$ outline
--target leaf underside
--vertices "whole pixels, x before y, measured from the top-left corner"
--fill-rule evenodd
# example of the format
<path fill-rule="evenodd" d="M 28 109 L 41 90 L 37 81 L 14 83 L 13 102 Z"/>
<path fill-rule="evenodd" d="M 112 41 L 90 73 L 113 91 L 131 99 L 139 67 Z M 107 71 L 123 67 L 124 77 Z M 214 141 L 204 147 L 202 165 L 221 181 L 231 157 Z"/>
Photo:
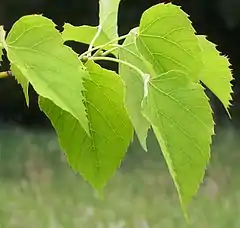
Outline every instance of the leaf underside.
<path fill-rule="evenodd" d="M 55 105 L 49 100 L 41 98 L 39 103 L 41 108 L 50 119 L 58 135 L 61 146 L 66 153 L 67 159 L 74 170 L 78 172 L 94 187 L 99 190 L 103 188 L 107 181 L 119 166 L 123 158 L 132 139 L 133 132 L 132 127 L 123 104 L 124 88 L 123 84 L 119 76 L 115 73 L 104 69 L 94 63 L 90 62 L 87 65 L 91 79 L 86 79 L 84 84 L 86 89 L 85 95 L 87 115 L 89 120 L 90 138 L 75 118 Z"/>
<path fill-rule="evenodd" d="M 99 25 L 101 26 L 102 30 L 103 33 L 106 34 L 110 41 L 111 40 L 116 39 L 118 36 L 118 10 L 120 2 L 120 0 L 99 0 Z"/>
<path fill-rule="evenodd" d="M 147 151 L 146 141 L 148 132 L 150 125 L 143 115 L 141 106 L 144 95 L 144 84 L 142 76 L 137 72 L 135 70 L 124 64 L 119 64 L 119 73 L 122 79 L 124 80 L 126 88 L 125 101 L 125 105 L 130 118 L 132 122 L 139 140 L 143 148 Z M 127 37 L 123 44 L 119 50 L 119 59 L 127 62 L 137 67 L 146 73 L 148 72 L 147 68 L 143 65 L 143 60 L 137 48 L 135 43 L 136 33 L 135 34 L 136 28 L 130 32 L 131 35 Z"/>
<path fill-rule="evenodd" d="M 10 61 L 14 66 L 16 77 L 21 77 L 22 75 L 30 82 L 37 93 L 41 96 L 49 99 L 62 109 L 68 112 L 76 118 L 81 124 L 86 132 L 88 132 L 88 121 L 86 116 L 82 93 L 83 89 L 84 89 L 82 83 L 84 77 L 88 77 L 88 73 L 83 68 L 83 66 L 75 53 L 69 48 L 63 45 L 63 41 L 60 33 L 55 28 L 54 22 L 40 15 L 24 16 L 14 24 L 6 40 L 7 48 L 7 54 Z M 17 75 L 19 71 L 21 74 Z"/>
<path fill-rule="evenodd" d="M 98 30 L 98 27 L 96 26 L 89 26 L 85 25 L 81 26 L 74 26 L 68 23 L 67 22 L 64 26 L 64 29 L 62 33 L 62 38 L 63 36 L 64 41 L 75 41 L 86 44 L 90 44 L 96 34 Z M 110 41 L 106 34 L 103 32 L 101 32 L 94 43 L 94 46 L 99 46 L 105 44 Z M 111 46 L 106 46 L 105 49 L 108 50 L 112 48 Z"/>

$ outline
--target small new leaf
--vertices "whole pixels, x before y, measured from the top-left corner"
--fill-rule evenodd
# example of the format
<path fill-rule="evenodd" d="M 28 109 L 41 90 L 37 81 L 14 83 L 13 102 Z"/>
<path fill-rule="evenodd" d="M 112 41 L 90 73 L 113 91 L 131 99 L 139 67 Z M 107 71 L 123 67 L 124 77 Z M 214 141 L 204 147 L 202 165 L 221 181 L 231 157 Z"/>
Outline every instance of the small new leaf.
<path fill-rule="evenodd" d="M 202 50 L 203 69 L 200 76 L 201 81 L 215 94 L 222 103 L 229 115 L 229 110 L 231 99 L 232 101 L 231 93 L 233 93 L 231 82 L 233 79 L 230 67 L 230 64 L 227 57 L 221 55 L 216 48 L 216 45 L 207 40 L 205 36 L 198 36 L 200 45 Z"/>
<path fill-rule="evenodd" d="M 214 125 L 211 108 L 203 89 L 200 84 L 192 82 L 186 74 L 180 71 L 172 70 L 157 77 L 150 80 L 148 84 L 148 96 L 144 99 L 143 106 L 143 111 L 146 117 L 151 124 L 160 145 L 176 187 L 184 210 L 191 199 L 196 193 L 201 182 L 202 182 L 204 174 L 210 155 L 210 149 L 211 137 L 213 133 Z"/>
<path fill-rule="evenodd" d="M 72 40 L 94 46 L 99 46 L 107 43 L 117 38 L 118 36 L 118 28 L 117 24 L 118 20 L 118 9 L 120 0 L 99 0 L 99 26 L 86 26 L 88 25 L 80 26 L 74 26 L 70 24 L 64 24 L 64 30 L 62 34 L 64 41 Z M 110 50 L 114 46 L 108 45 L 103 48 L 105 50 Z M 117 57 L 118 53 L 115 49 L 112 53 Z M 99 32 L 98 29 L 102 29 Z M 116 40 L 115 44 L 118 42 Z"/>
<path fill-rule="evenodd" d="M 119 66 L 119 73 L 126 85 L 125 104 L 127 111 L 134 127 L 139 140 L 143 148 L 147 150 L 146 142 L 148 131 L 150 127 L 149 123 L 145 118 L 142 113 L 142 108 L 141 104 L 144 97 L 144 84 L 142 76 L 137 72 L 128 66 L 120 63 Z M 143 62 L 144 61 L 137 49 L 135 42 L 137 29 L 133 29 L 128 36 L 119 50 L 119 59 L 127 62 L 137 67 L 143 71 L 143 72 L 148 73 L 148 71 Z"/>
<path fill-rule="evenodd" d="M 201 52 L 197 37 L 189 19 L 187 14 L 178 7 L 170 3 L 167 4 L 159 4 L 152 7 L 145 11 L 143 14 L 140 22 L 139 33 L 137 40 L 137 46 L 143 56 L 154 66 L 154 70 L 158 73 L 164 73 L 173 69 L 180 70 L 186 73 L 197 82 L 199 79 L 199 73 L 202 66 L 201 57 Z"/>
<path fill-rule="evenodd" d="M 119 5 L 121 0 L 99 0 L 99 25 L 101 26 L 103 33 L 105 33 L 109 39 L 110 40 L 116 39 L 118 36 L 118 11 Z"/>
<path fill-rule="evenodd" d="M 86 44 L 90 44 L 96 34 L 98 30 L 98 27 L 96 26 L 89 26 L 85 25 L 81 26 L 74 26 L 68 23 L 67 22 L 64 26 L 64 29 L 62 33 L 62 36 L 65 42 L 70 40 L 75 41 Z M 103 31 L 97 38 L 95 42 L 94 41 L 94 46 L 99 46 L 104 44 L 110 41 L 106 34 Z"/>
<path fill-rule="evenodd" d="M 89 132 L 87 119 L 83 102 L 83 97 L 82 92 L 84 89 L 82 83 L 84 77 L 88 77 L 88 73 L 83 68 L 83 66 L 75 53 L 68 47 L 63 45 L 63 40 L 60 33 L 55 28 L 54 23 L 50 20 L 39 15 L 34 15 L 30 16 L 24 16 L 15 23 L 12 28 L 6 39 L 7 51 L 7 56 L 14 68 L 21 72 L 21 76 L 23 76 L 30 82 L 37 93 L 41 96 L 49 99 L 62 109 L 68 112 L 80 122 L 86 132 Z M 18 77 L 20 73 L 17 73 Z"/>
<path fill-rule="evenodd" d="M 84 84 L 86 89 L 85 96 L 87 115 L 89 120 L 90 138 L 86 133 L 77 120 L 72 116 L 55 105 L 49 99 L 40 98 L 40 107 L 50 119 L 58 135 L 61 146 L 65 152 L 69 163 L 75 171 L 79 172 L 92 186 L 101 191 L 107 181 L 119 166 L 133 137 L 133 131 L 132 126 L 125 109 L 123 101 L 124 95 L 124 86 L 119 75 L 111 71 L 106 70 L 94 63 L 88 61 L 87 66 L 91 79 L 86 79 Z"/>

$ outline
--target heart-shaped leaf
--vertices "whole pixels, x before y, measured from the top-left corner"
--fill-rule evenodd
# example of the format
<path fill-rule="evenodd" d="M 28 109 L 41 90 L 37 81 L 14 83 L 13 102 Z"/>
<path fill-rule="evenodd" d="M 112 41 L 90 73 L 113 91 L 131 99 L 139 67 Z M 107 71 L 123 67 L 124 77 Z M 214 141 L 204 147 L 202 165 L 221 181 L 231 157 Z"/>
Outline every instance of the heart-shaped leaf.
<path fill-rule="evenodd" d="M 68 47 L 63 45 L 63 40 L 60 33 L 55 28 L 54 23 L 50 20 L 39 15 L 32 15 L 30 16 L 24 16 L 15 23 L 7 37 L 6 44 L 7 55 L 12 65 L 13 74 L 14 74 L 19 78 L 24 76 L 28 82 L 30 82 L 38 94 L 41 96 L 49 99 L 62 109 L 68 112 L 80 122 L 86 132 L 88 132 L 88 121 L 86 116 L 82 93 L 83 89 L 84 89 L 82 83 L 84 77 L 88 77 L 87 71 L 85 71 L 83 66 L 77 55 Z"/>
<path fill-rule="evenodd" d="M 82 127 L 76 119 L 68 113 L 62 110 L 47 99 L 41 98 L 39 103 L 41 108 L 50 119 L 58 135 L 60 143 L 67 156 L 68 161 L 75 171 L 81 173 L 86 180 L 94 187 L 99 190 L 103 188 L 107 181 L 119 166 L 133 137 L 133 129 L 125 109 L 123 101 L 124 95 L 124 86 L 119 75 L 111 71 L 106 70 L 94 63 L 88 61 L 87 65 L 91 78 L 86 80 L 84 84 L 86 89 L 85 96 L 87 115 L 89 120 L 90 138 L 86 133 Z"/>

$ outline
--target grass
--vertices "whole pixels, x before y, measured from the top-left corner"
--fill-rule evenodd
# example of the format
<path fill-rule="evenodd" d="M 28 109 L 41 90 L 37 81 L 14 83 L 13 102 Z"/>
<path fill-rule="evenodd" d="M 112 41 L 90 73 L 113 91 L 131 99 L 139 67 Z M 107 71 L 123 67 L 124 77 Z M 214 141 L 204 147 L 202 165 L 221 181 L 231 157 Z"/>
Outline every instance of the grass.
<path fill-rule="evenodd" d="M 182 214 L 176 193 L 164 163 L 155 161 L 157 156 L 161 161 L 161 156 L 150 154 L 143 154 L 142 162 L 136 162 L 142 159 L 135 159 L 134 154 L 126 161 L 124 166 L 110 181 L 105 190 L 103 200 L 78 176 L 64 163 L 57 146 L 55 137 L 50 133 L 38 131 L 31 133 L 27 131 L 1 128 L 0 137 L 1 153 L 0 172 L 0 228 L 7 228 L 183 228 L 187 227 L 202 228 L 240 228 L 240 187 L 238 161 L 239 144 L 235 139 L 236 132 L 228 131 L 219 134 L 220 139 L 213 147 L 213 155 L 206 178 L 198 194 L 190 205 L 189 211 L 190 223 L 188 227 Z M 131 170 L 128 166 L 135 160 L 135 166 Z M 153 159 L 146 160 L 147 156 Z"/>

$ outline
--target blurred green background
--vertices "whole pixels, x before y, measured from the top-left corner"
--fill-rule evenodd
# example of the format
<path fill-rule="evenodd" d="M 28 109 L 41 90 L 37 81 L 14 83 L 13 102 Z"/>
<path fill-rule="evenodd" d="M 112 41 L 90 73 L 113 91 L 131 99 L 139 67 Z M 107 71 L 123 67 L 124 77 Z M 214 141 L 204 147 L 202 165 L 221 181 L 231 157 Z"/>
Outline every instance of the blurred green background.
<path fill-rule="evenodd" d="M 212 157 L 204 182 L 189 208 L 190 225 L 187 226 L 180 207 L 177 195 L 155 139 L 151 135 L 148 142 L 149 152 L 142 152 L 137 142 L 133 143 L 121 168 L 111 179 L 104 191 L 103 196 L 99 196 L 93 189 L 69 168 L 65 161 L 64 155 L 60 150 L 54 132 L 42 130 L 31 130 L 17 127 L 1 126 L 0 139 L 0 224 L 0 228 L 76 228 L 149 228 L 176 228 L 188 227 L 203 228 L 240 228 L 240 182 L 239 177 L 240 169 L 239 165 L 240 156 L 239 149 L 240 143 L 237 137 L 239 133 L 231 127 L 227 127 L 218 130 L 217 135 L 214 139 Z"/>

